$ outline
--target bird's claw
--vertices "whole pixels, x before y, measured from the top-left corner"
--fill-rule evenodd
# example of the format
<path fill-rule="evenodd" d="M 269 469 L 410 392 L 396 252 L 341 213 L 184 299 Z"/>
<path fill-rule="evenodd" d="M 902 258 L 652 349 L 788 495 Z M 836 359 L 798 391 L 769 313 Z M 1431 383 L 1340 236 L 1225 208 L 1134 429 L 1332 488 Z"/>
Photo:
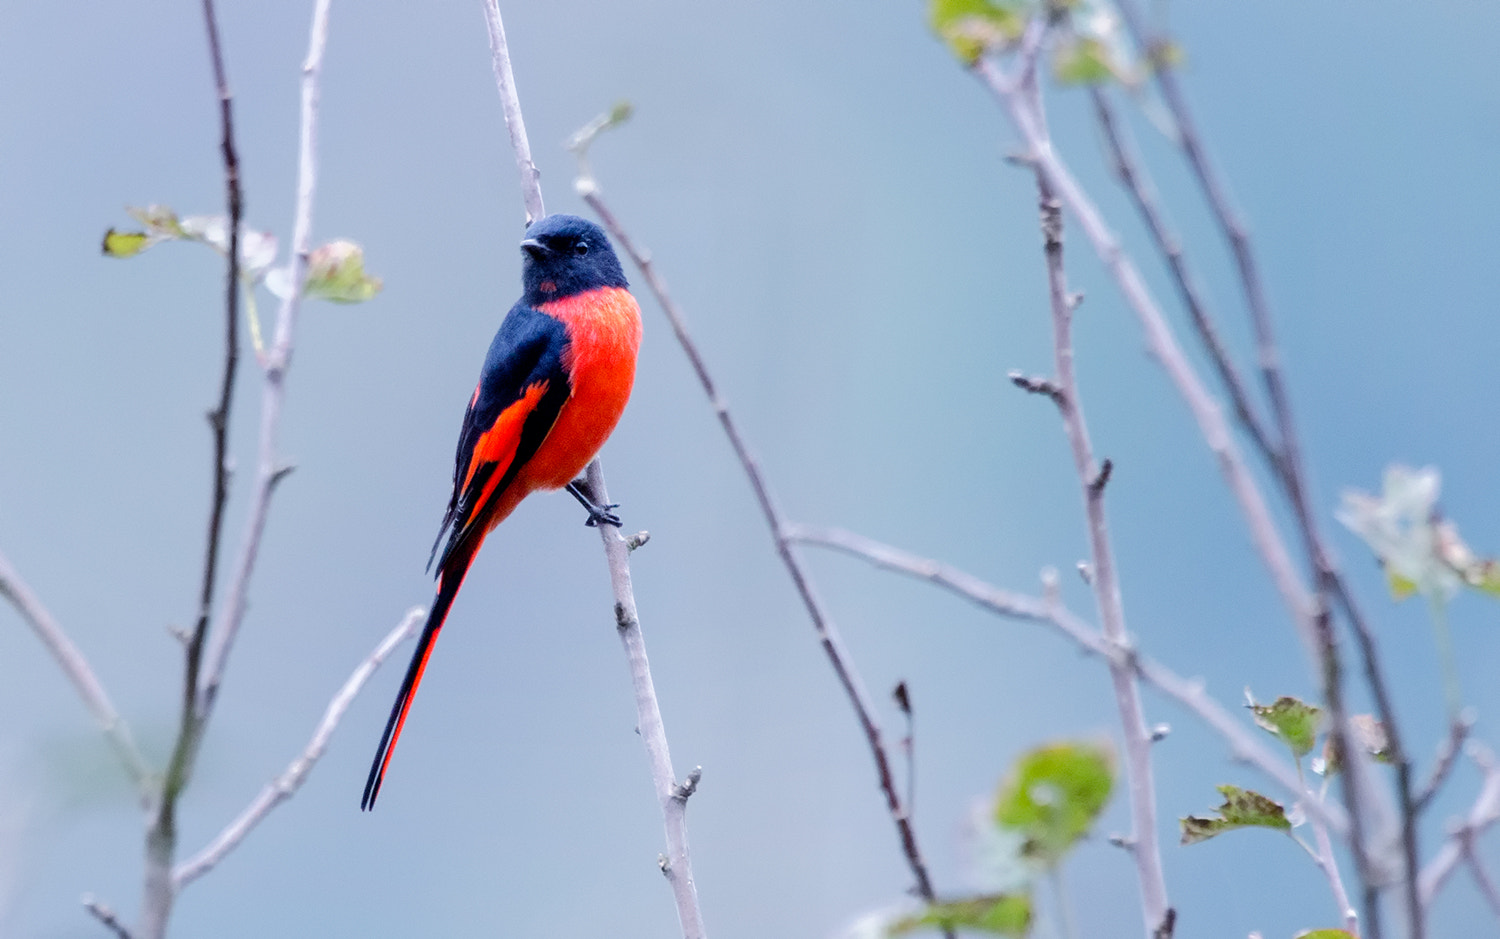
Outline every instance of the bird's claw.
<path fill-rule="evenodd" d="M 621 519 L 610 510 L 618 508 L 620 504 L 608 504 L 604 505 L 589 505 L 589 515 L 585 522 L 586 527 L 596 527 L 603 523 L 618 528 L 622 526 Z"/>

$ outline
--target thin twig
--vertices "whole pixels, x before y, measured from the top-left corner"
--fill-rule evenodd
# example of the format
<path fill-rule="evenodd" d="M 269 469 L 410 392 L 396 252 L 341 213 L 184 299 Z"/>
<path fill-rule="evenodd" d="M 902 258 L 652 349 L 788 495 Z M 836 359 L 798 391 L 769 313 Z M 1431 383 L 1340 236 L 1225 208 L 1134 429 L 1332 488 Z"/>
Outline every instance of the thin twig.
<path fill-rule="evenodd" d="M 1052 597 L 1037 597 L 1003 590 L 957 568 L 843 530 L 791 524 L 786 531 L 791 541 L 839 550 L 867 561 L 878 567 L 927 581 L 1000 616 L 1051 626 L 1085 652 L 1111 663 L 1119 662 L 1132 667 L 1140 679 L 1179 703 L 1210 727 L 1229 745 L 1232 757 L 1256 768 L 1300 800 L 1304 790 L 1295 768 L 1265 744 L 1259 733 L 1244 725 L 1241 719 L 1208 695 L 1200 680 L 1188 680 L 1138 651 L 1113 644 Z M 1345 836 L 1349 820 L 1342 807 L 1315 800 L 1305 805 L 1310 815 L 1320 816 L 1334 833 Z"/>
<path fill-rule="evenodd" d="M 227 258 L 225 357 L 218 406 L 207 415 L 214 437 L 213 492 L 197 618 L 186 647 L 185 681 L 178 740 L 168 772 L 167 788 L 183 783 L 190 738 L 198 731 L 195 725 L 200 718 L 197 705 L 197 687 L 203 650 L 212 612 L 225 505 L 228 497 L 229 473 L 227 452 L 229 424 L 238 358 L 238 309 L 241 286 L 239 282 L 239 245 L 242 204 L 238 160 L 233 139 L 232 100 L 223 59 L 213 0 L 203 0 L 203 10 L 217 92 L 220 104 L 221 148 L 225 170 L 229 239 Z"/>
<path fill-rule="evenodd" d="M 164 935 L 174 896 L 169 869 L 176 846 L 176 805 L 188 782 L 207 715 L 199 708 L 198 689 L 218 573 L 218 562 L 229 482 L 228 435 L 238 358 L 239 254 L 239 243 L 242 208 L 238 161 L 233 138 L 232 103 L 213 1 L 203 0 L 203 12 L 220 111 L 222 156 L 224 161 L 229 234 L 227 255 L 225 355 L 218 406 L 207 415 L 213 436 L 213 490 L 197 616 L 184 648 L 185 664 L 178 728 L 156 805 L 148 812 L 145 879 L 140 931 L 148 939 Z"/>
<path fill-rule="evenodd" d="M 126 723 L 116 710 L 103 686 L 83 654 L 12 566 L 4 554 L 0 552 L 0 594 L 12 604 L 32 628 L 76 689 L 86 706 L 112 746 L 144 802 L 149 799 L 152 786 L 152 770 L 137 747 Z"/>
<path fill-rule="evenodd" d="M 672 890 L 684 939 L 704 939 L 706 933 L 691 866 L 685 819 L 686 804 L 701 779 L 701 767 L 694 770 L 685 783 L 678 785 L 671 763 L 668 742 L 649 666 L 634 595 L 629 561 L 631 552 L 646 543 L 650 536 L 644 531 L 626 540 L 613 525 L 598 525 L 615 595 L 615 618 L 630 669 L 637 705 L 637 726 L 645 746 L 663 817 L 668 853 L 662 857 L 661 868 Z M 528 226 L 545 215 L 538 173 L 531 155 L 497 0 L 483 0 L 492 49 L 492 61 L 507 127 L 519 170 Z M 601 464 L 596 458 L 586 467 L 586 481 L 595 502 L 608 505 L 608 494 Z"/>
<path fill-rule="evenodd" d="M 133 939 L 132 934 L 112 908 L 90 895 L 85 895 L 81 901 L 84 908 L 119 939 Z"/>
<path fill-rule="evenodd" d="M 1298 576 L 1290 554 L 1220 408 L 1186 358 L 1134 264 L 1097 209 L 1054 150 L 1040 115 L 1015 81 L 1004 76 L 993 62 L 981 57 L 972 70 L 995 95 L 1026 145 L 1028 157 L 1054 188 L 1065 207 L 1071 210 L 1143 327 L 1148 347 L 1190 408 L 1202 434 L 1244 516 L 1255 548 L 1265 563 L 1316 668 L 1330 713 L 1331 733 L 1337 744 L 1345 744 L 1350 731 L 1342 701 L 1337 659 L 1326 604 L 1321 601 L 1327 581 L 1320 566 L 1317 592 L 1310 594 Z M 1378 939 L 1377 887 L 1361 807 L 1375 803 L 1362 797 L 1362 769 L 1353 762 L 1362 758 L 1355 753 L 1343 778 L 1344 795 L 1351 817 L 1351 846 L 1365 891 L 1366 920 L 1372 939 Z M 1341 746 L 1341 752 L 1356 753 L 1351 747 Z"/>
<path fill-rule="evenodd" d="M 1464 840 L 1463 847 L 1465 861 L 1480 890 L 1496 917 L 1500 919 L 1500 894 L 1477 852 L 1474 835 L 1470 833 Z"/>
<path fill-rule="evenodd" d="M 576 181 L 575 190 L 593 210 L 616 242 L 631 258 L 663 310 L 751 486 L 782 561 L 813 624 L 818 640 L 855 712 L 876 765 L 877 777 L 904 854 L 914 877 L 918 896 L 930 903 L 937 899 L 906 806 L 898 792 L 882 730 L 875 718 L 875 708 L 835 626 L 815 592 L 810 577 L 794 551 L 785 520 L 772 495 L 768 485 L 708 371 L 703 358 L 687 330 L 685 320 L 646 251 L 635 243 L 603 201 L 596 180 L 586 175 Z"/>
<path fill-rule="evenodd" d="M 1476 713 L 1470 709 L 1461 712 L 1450 724 L 1448 734 L 1439 746 L 1436 761 L 1427 779 L 1413 799 L 1414 810 L 1419 813 L 1426 811 L 1448 777 L 1476 720 Z"/>
<path fill-rule="evenodd" d="M 1095 87 L 1091 92 L 1097 119 L 1104 134 L 1116 174 L 1135 205 L 1160 253 L 1166 261 L 1181 299 L 1193 322 L 1196 331 L 1217 371 L 1237 417 L 1260 451 L 1275 456 L 1278 452 L 1254 406 L 1247 389 L 1209 312 L 1200 290 L 1187 265 L 1180 241 L 1172 231 L 1156 201 L 1154 189 L 1144 171 L 1138 165 L 1128 141 L 1116 118 L 1107 91 Z"/>
<path fill-rule="evenodd" d="M 1318 848 L 1314 851 L 1298 838 L 1298 843 L 1305 847 L 1328 881 L 1340 914 L 1344 918 L 1346 931 L 1357 937 L 1359 919 L 1358 912 L 1351 904 L 1326 826 L 1320 817 L 1309 814 L 1309 824 L 1313 829 Z M 1303 776 L 1303 793 L 1302 800 L 1304 805 L 1322 801 L 1323 795 L 1314 793 Z M 1301 764 L 1299 759 L 1298 770 L 1301 776 Z"/>
<path fill-rule="evenodd" d="M 1396 714 L 1379 659 L 1373 632 L 1355 603 L 1310 508 L 1308 488 L 1272 320 L 1246 225 L 1236 212 L 1224 186 L 1208 157 L 1166 50 L 1164 38 L 1150 34 L 1134 0 L 1123 0 L 1117 5 L 1135 41 L 1155 63 L 1152 73 L 1176 125 L 1178 142 L 1233 253 L 1255 334 L 1258 362 L 1281 444 L 1273 451 L 1264 438 L 1258 438 L 1290 501 L 1313 573 L 1314 623 L 1325 651 L 1324 671 L 1325 693 L 1333 721 L 1333 735 L 1346 736 L 1348 727 L 1342 719 L 1341 672 L 1328 609 L 1329 597 L 1337 599 L 1355 633 L 1367 680 L 1389 739 L 1389 761 L 1396 767 L 1404 874 L 1403 878 L 1410 939 L 1422 939 L 1424 932 L 1418 885 L 1417 810 L 1413 793 L 1411 759 L 1402 741 Z M 1382 877 L 1375 871 L 1364 838 L 1355 838 L 1354 853 L 1364 887 L 1369 939 L 1380 939 L 1378 891 Z M 1361 802 L 1354 790 L 1358 773 L 1349 773 L 1344 780 L 1346 799 L 1352 806 Z"/>
<path fill-rule="evenodd" d="M 174 887 L 179 890 L 214 867 L 248 835 L 275 807 L 295 794 L 327 747 L 335 730 L 366 682 L 400 644 L 414 637 L 426 614 L 425 610 L 419 607 L 408 611 L 402 621 L 395 626 L 356 668 L 329 704 L 309 743 L 283 773 L 266 785 L 253 801 L 200 852 L 176 867 L 173 872 Z"/>
<path fill-rule="evenodd" d="M 692 871 L 685 820 L 686 803 L 701 779 L 701 767 L 689 775 L 687 782 L 679 786 L 672 764 L 664 725 L 654 687 L 634 596 L 629 564 L 630 546 L 613 525 L 598 525 L 609 569 L 615 600 L 615 615 L 618 632 L 625 650 L 635 694 L 637 726 L 646 749 L 665 828 L 667 852 L 660 866 L 673 892 L 684 939 L 702 939 L 706 934 Z M 593 500 L 602 505 L 610 502 L 601 465 L 597 459 L 587 467 L 587 481 Z"/>
<path fill-rule="evenodd" d="M 1096 465 L 1075 372 L 1072 333 L 1072 310 L 1063 262 L 1062 214 L 1045 175 L 1036 173 L 1050 300 L 1057 393 L 1054 397 L 1069 444 L 1084 503 L 1092 573 L 1091 582 L 1105 640 L 1122 649 L 1130 648 L 1122 600 L 1105 512 L 1103 482 L 1109 471 Z M 1137 867 L 1146 937 L 1155 936 L 1166 921 L 1169 905 L 1157 834 L 1155 793 L 1151 760 L 1152 743 L 1143 712 L 1136 675 L 1128 662 L 1112 658 L 1109 667 L 1123 734 L 1133 830 L 1131 855 Z M 1038 95 L 1033 78 L 1024 80 L 1025 92 L 1036 101 Z"/>
<path fill-rule="evenodd" d="M 276 455 L 276 441 L 301 299 L 311 241 L 312 216 L 317 184 L 318 113 L 322 62 L 327 42 L 330 0 L 317 0 L 313 15 L 308 52 L 302 68 L 298 184 L 290 262 L 289 289 L 279 306 L 273 339 L 266 356 L 256 478 L 240 550 L 226 596 L 213 622 L 207 664 L 199 685 L 199 711 L 206 716 L 212 710 L 230 653 L 246 610 L 249 582 L 256 563 L 272 494 L 288 468 Z"/>
<path fill-rule="evenodd" d="M 1235 498 L 1245 516 L 1252 539 L 1311 654 L 1318 648 L 1311 624 L 1311 603 L 1268 507 L 1235 442 L 1223 414 L 1187 360 L 1135 266 L 1092 202 L 1054 151 L 1049 137 L 1038 125 L 1027 103 L 991 61 L 981 58 L 973 70 L 999 100 L 1022 137 L 1037 168 L 1045 174 L 1061 202 L 1076 216 L 1082 229 L 1140 321 L 1151 353 L 1158 359 L 1190 409 Z"/>
<path fill-rule="evenodd" d="M 316 134 L 320 71 L 327 38 L 330 0 L 317 0 L 313 13 L 308 54 L 303 66 L 297 203 L 293 231 L 290 288 L 280 307 L 273 340 L 265 359 L 257 474 L 239 554 L 225 597 L 209 627 L 207 659 L 193 677 L 197 691 L 195 706 L 186 712 L 162 789 L 162 796 L 147 829 L 145 890 L 138 931 L 143 939 L 157 939 L 164 935 L 175 893 L 172 865 L 177 838 L 175 812 L 177 799 L 189 779 L 247 603 L 249 584 L 255 566 L 273 492 L 286 469 L 275 456 L 275 442 L 311 239 L 312 206 L 316 185 Z"/>
<path fill-rule="evenodd" d="M 505 120 L 521 179 L 521 186 L 527 226 L 545 216 L 538 169 L 533 161 L 522 115 L 502 20 L 497 0 L 483 0 L 492 54 L 492 63 L 501 99 Z"/>
<path fill-rule="evenodd" d="M 1420 898 L 1424 911 L 1429 908 L 1448 878 L 1463 859 L 1466 843 L 1500 820 L 1500 767 L 1493 753 L 1476 741 L 1470 741 L 1464 749 L 1485 775 L 1481 790 L 1466 817 L 1455 825 L 1449 837 L 1423 868 L 1420 875 Z"/>

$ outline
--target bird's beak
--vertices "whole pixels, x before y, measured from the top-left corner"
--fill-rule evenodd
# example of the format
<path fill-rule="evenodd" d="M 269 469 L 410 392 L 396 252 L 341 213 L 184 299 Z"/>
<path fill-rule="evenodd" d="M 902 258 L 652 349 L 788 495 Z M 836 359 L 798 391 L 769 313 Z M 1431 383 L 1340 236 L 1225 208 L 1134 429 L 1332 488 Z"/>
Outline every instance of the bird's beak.
<path fill-rule="evenodd" d="M 528 253 L 534 259 L 540 259 L 545 255 L 551 253 L 551 249 L 547 246 L 538 240 L 533 238 L 527 238 L 520 243 L 520 247 Z"/>

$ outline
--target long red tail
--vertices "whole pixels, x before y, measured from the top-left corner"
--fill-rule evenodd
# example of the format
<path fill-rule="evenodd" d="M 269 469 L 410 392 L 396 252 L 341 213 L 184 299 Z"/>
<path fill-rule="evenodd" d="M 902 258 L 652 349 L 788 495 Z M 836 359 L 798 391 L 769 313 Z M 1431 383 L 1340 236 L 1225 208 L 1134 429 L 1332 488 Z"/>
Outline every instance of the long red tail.
<path fill-rule="evenodd" d="M 469 550 L 463 556 L 451 557 L 439 579 L 438 591 L 385 727 L 365 785 L 361 805 L 362 810 L 372 810 L 379 793 L 387 768 L 429 659 L 435 640 L 443 625 L 450 607 L 463 582 L 474 552 Z"/>

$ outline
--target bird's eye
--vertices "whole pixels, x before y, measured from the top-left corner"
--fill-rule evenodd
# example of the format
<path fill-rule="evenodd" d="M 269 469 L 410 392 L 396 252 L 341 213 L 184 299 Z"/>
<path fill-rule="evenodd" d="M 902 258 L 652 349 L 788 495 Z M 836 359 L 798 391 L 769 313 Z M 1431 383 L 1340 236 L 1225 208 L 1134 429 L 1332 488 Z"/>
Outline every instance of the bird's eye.
<path fill-rule="evenodd" d="M 579 240 L 573 248 L 575 255 L 581 257 L 587 255 L 589 248 L 587 242 Z"/>

